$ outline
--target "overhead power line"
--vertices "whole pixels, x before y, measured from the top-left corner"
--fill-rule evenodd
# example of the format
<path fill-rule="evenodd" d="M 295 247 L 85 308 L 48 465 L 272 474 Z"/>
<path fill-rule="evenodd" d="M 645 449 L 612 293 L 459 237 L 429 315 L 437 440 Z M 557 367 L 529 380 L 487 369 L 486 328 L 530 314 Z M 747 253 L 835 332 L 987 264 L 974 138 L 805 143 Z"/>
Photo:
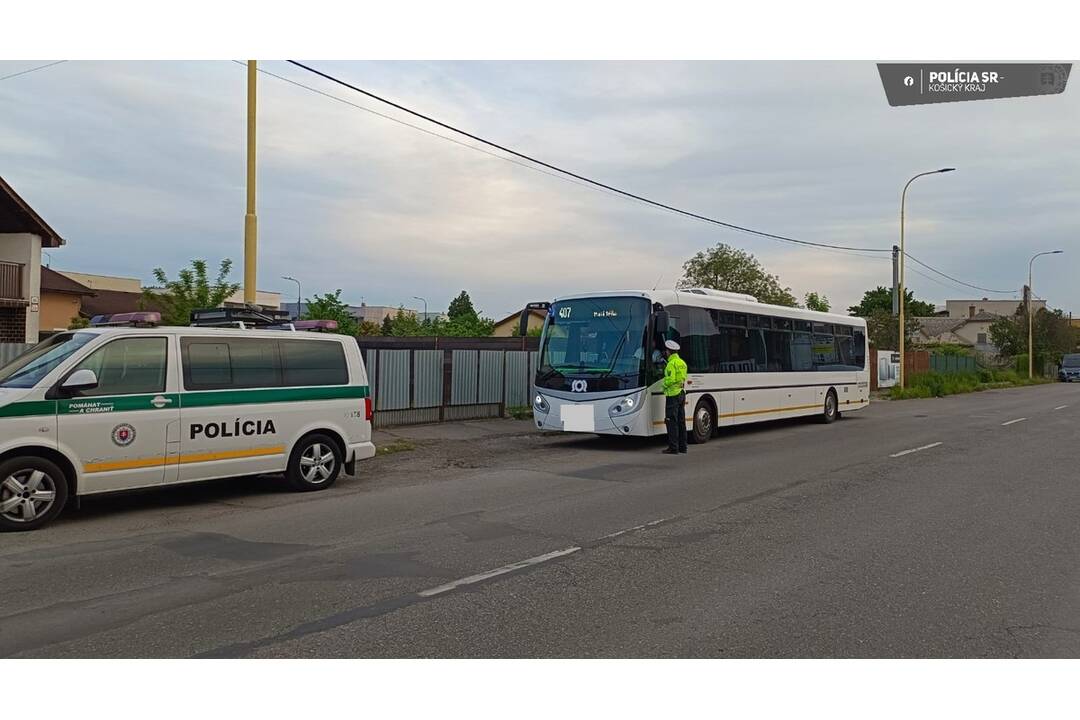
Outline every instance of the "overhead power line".
<path fill-rule="evenodd" d="M 51 67 L 67 62 L 67 60 L 59 60 L 11 74 L 0 77 L 0 81 L 2 81 Z"/>
<path fill-rule="evenodd" d="M 857 252 L 880 253 L 889 253 L 892 249 L 853 247 L 807 241 L 745 227 L 686 210 L 642 196 L 590 178 L 536 158 L 443 122 L 351 84 L 336 77 L 294 60 L 288 62 L 309 72 L 399 110 L 488 146 L 569 177 L 607 191 L 612 192 L 655 207 L 740 232 L 799 245 Z"/>
<path fill-rule="evenodd" d="M 881 248 L 859 248 L 806 241 L 747 228 L 684 210 L 637 195 L 544 162 L 445 123 L 413 110 L 297 61 L 287 62 L 375 100 L 516 157 L 509 157 L 428 129 L 344 99 L 311 86 L 260 68 L 259 72 L 335 101 L 424 133 L 546 175 L 613 196 L 638 202 L 679 215 L 746 233 L 823 250 L 864 257 L 880 257 L 877 253 L 892 252 Z M 988 292 L 1015 295 L 1015 290 L 994 290 L 962 281 L 908 255 L 914 262 L 960 285 Z M 936 282 L 932 277 L 916 273 Z M 232 61 L 240 65 L 247 65 L 239 61 Z"/>
<path fill-rule="evenodd" d="M 1008 290 L 991 289 L 965 282 L 943 272 L 917 259 L 909 253 L 905 253 L 908 259 L 951 281 L 960 285 L 990 293 L 1015 295 L 1018 292 L 1014 289 Z"/>

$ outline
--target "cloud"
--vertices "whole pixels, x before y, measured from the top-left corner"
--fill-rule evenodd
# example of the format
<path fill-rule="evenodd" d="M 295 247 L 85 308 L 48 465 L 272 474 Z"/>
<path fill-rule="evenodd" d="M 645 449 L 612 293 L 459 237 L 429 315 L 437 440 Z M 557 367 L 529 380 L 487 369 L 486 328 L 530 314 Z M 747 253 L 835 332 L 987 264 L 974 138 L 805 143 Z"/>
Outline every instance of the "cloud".
<path fill-rule="evenodd" d="M 1072 259 L 1080 255 L 1077 239 L 1080 141 L 1077 95 L 901 108 L 888 107 L 873 63 L 461 63 L 327 62 L 316 66 L 477 134 L 637 193 L 729 221 L 811 241 L 886 248 L 898 242 L 899 189 L 911 174 L 946 164 L 959 172 L 917 180 L 909 194 L 907 237 L 911 254 L 956 276 L 990 288 L 1019 288 L 1032 252 L 1058 246 L 1070 253 L 1038 267 L 1037 290 L 1057 307 L 1080 307 Z M 423 294 L 431 307 L 443 306 L 463 287 L 492 316 L 510 312 L 525 301 L 583 290 L 674 285 L 686 257 L 720 241 L 750 250 L 800 296 L 809 289 L 829 295 L 835 309 L 856 303 L 864 289 L 892 281 L 888 256 L 869 258 L 804 249 L 711 226 L 546 175 L 423 133 L 262 75 L 259 99 L 259 167 L 260 287 L 292 291 L 279 275 L 300 276 L 307 294 L 340 288 L 350 301 L 397 305 Z M 155 265 L 174 270 L 195 256 L 241 260 L 244 192 L 245 70 L 231 62 L 72 62 L 0 83 L 0 158 L 3 174 L 71 243 L 53 256 L 56 267 L 147 278 Z M 262 67 L 399 119 L 448 133 L 283 63 L 267 62 Z M 981 293 L 942 285 L 912 273 L 908 279 L 918 296 L 936 301 Z"/>

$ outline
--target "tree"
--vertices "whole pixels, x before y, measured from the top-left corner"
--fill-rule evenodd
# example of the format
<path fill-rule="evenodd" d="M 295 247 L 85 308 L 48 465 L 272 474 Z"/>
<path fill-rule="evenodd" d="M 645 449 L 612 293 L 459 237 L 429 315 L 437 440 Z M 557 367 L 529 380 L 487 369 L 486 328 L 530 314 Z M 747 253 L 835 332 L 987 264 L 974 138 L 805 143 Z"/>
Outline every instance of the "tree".
<path fill-rule="evenodd" d="M 868 336 L 871 344 L 880 349 L 898 350 L 899 344 L 899 334 L 898 319 L 891 314 L 891 310 L 874 309 L 866 318 Z M 905 344 L 912 344 L 920 326 L 914 316 L 906 315 L 905 320 L 906 337 Z"/>
<path fill-rule="evenodd" d="M 425 334 L 425 326 L 417 319 L 416 314 L 410 311 L 406 311 L 404 307 L 400 306 L 397 311 L 390 324 L 390 335 L 400 337 L 413 337 L 420 336 Z"/>
<path fill-rule="evenodd" d="M 381 325 L 381 334 L 385 336 L 389 336 L 393 335 L 393 319 L 391 315 L 387 314 L 383 319 Z"/>
<path fill-rule="evenodd" d="M 338 289 L 333 293 L 327 293 L 323 295 L 316 295 L 306 300 L 306 308 L 303 319 L 316 320 L 334 320 L 338 322 L 338 333 L 357 337 L 359 333 L 359 325 L 357 320 L 349 311 L 348 305 L 340 299 L 342 290 Z"/>
<path fill-rule="evenodd" d="M 81 316 L 76 316 L 71 318 L 68 330 L 75 330 L 87 328 L 90 324 L 88 319 Z"/>
<path fill-rule="evenodd" d="M 1036 359 L 1048 359 L 1056 363 L 1063 354 L 1072 352 L 1076 345 L 1076 332 L 1062 311 L 1043 308 L 1035 311 L 1032 332 Z M 1002 355 L 1013 357 L 1028 353 L 1028 315 L 1022 303 L 1013 316 L 1001 316 L 990 325 L 989 332 L 992 341 Z"/>
<path fill-rule="evenodd" d="M 441 336 L 476 337 L 490 336 L 494 330 L 494 320 L 482 317 L 475 308 L 467 291 L 462 290 L 456 298 L 449 303 L 446 321 L 436 320 L 425 324 L 429 332 Z"/>
<path fill-rule="evenodd" d="M 762 302 L 791 307 L 797 306 L 797 301 L 790 288 L 782 286 L 778 276 L 769 274 L 753 255 L 719 242 L 715 247 L 697 253 L 683 264 L 683 277 L 679 283 L 679 288 L 698 287 L 750 294 Z"/>
<path fill-rule="evenodd" d="M 822 312 L 829 312 L 831 307 L 828 298 L 815 292 L 808 292 L 804 297 L 806 309 Z"/>
<path fill-rule="evenodd" d="M 221 307 L 226 299 L 238 291 L 240 284 L 227 281 L 232 267 L 232 261 L 227 258 L 221 261 L 217 277 L 211 282 L 208 276 L 206 260 L 196 259 L 191 261 L 191 267 L 179 271 L 177 280 L 170 281 L 162 268 L 155 268 L 152 273 L 160 288 L 148 289 L 144 290 L 143 299 L 145 303 L 156 305 L 162 308 L 162 319 L 165 324 L 187 326 L 190 322 L 190 315 L 193 310 Z"/>
<path fill-rule="evenodd" d="M 382 334 L 380 324 L 372 321 L 363 320 L 358 323 L 357 332 L 358 336 L 378 336 Z"/>
<path fill-rule="evenodd" d="M 862 300 L 858 305 L 850 306 L 848 310 L 850 315 L 867 318 L 877 309 L 892 314 L 892 289 L 882 286 L 878 286 L 874 289 L 865 291 Z M 932 317 L 936 309 L 932 303 L 914 300 L 912 290 L 905 290 L 905 315 L 913 317 Z"/>
<path fill-rule="evenodd" d="M 474 321 L 479 317 L 472 303 L 471 298 L 466 290 L 462 290 L 456 298 L 449 303 L 447 314 L 449 322 L 461 320 Z"/>

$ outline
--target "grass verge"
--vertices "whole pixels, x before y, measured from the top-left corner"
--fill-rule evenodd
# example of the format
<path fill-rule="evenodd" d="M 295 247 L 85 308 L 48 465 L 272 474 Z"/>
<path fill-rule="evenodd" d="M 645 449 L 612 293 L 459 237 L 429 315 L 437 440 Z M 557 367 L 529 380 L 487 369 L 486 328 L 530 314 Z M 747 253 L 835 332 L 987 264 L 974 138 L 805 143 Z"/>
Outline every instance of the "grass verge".
<path fill-rule="evenodd" d="M 891 388 L 889 396 L 893 400 L 937 397 L 974 392 L 990 389 L 1006 388 L 1049 383 L 1052 379 L 1037 377 L 1032 379 L 1022 376 L 1013 370 L 999 370 L 981 369 L 977 372 L 961 373 L 944 373 L 932 372 L 922 373 L 909 377 L 906 389 L 902 389 L 897 386 Z"/>
<path fill-rule="evenodd" d="M 506 412 L 511 418 L 519 420 L 527 420 L 533 418 L 533 412 L 531 406 L 512 406 L 506 408 Z"/>
<path fill-rule="evenodd" d="M 377 456 L 381 456 L 414 450 L 418 446 L 410 440 L 403 438 L 396 438 L 392 443 L 377 446 L 376 451 Z"/>

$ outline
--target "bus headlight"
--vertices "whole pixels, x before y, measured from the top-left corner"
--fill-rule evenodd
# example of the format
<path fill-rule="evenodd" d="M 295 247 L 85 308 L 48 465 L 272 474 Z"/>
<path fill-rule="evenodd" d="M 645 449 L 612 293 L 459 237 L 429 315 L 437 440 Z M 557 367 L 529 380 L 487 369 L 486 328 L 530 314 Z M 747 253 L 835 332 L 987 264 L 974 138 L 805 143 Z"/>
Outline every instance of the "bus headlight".
<path fill-rule="evenodd" d="M 534 409 L 539 412 L 544 413 L 549 412 L 550 408 L 548 403 L 544 397 L 541 394 L 537 393 L 534 398 Z"/>
<path fill-rule="evenodd" d="M 614 416 L 619 416 L 629 414 L 638 408 L 639 404 L 635 398 L 631 396 L 619 399 L 616 403 L 609 408 L 609 415 Z"/>

